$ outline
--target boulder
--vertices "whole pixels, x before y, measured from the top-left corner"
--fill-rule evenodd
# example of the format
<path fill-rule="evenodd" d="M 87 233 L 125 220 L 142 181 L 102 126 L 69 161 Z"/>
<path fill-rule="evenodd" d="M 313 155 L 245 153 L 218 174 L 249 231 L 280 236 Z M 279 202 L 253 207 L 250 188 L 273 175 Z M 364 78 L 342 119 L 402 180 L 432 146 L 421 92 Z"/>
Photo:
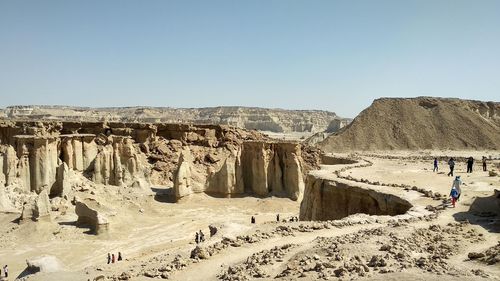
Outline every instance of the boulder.
<path fill-rule="evenodd" d="M 27 264 L 27 270 L 32 273 L 39 273 L 37 272 L 45 273 L 56 272 L 60 271 L 64 269 L 64 267 L 60 260 L 55 257 L 56 256 L 47 255 L 43 255 L 26 260 Z"/>
<path fill-rule="evenodd" d="M 47 190 L 45 189 L 32 201 L 27 202 L 23 205 L 22 214 L 21 212 L 20 222 L 24 222 L 30 219 L 34 221 L 44 220 L 51 221 L 50 214 L 51 206 Z"/>
<path fill-rule="evenodd" d="M 95 235 L 106 233 L 109 229 L 109 222 L 107 216 L 103 213 L 105 213 L 104 209 L 100 203 L 96 200 L 92 198 L 88 198 L 82 199 L 75 198 L 75 211 L 78 216 L 77 224 L 83 226 L 89 227 Z"/>

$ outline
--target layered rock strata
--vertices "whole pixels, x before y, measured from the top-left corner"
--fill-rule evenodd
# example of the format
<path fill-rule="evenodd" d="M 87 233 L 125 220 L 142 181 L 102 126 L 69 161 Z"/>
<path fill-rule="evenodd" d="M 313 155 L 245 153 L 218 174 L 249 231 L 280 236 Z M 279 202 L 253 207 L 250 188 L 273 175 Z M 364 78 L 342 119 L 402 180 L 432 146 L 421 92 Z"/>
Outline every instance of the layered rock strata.
<path fill-rule="evenodd" d="M 353 182 L 338 178 L 334 179 L 326 179 L 310 174 L 307 178 L 305 195 L 300 208 L 300 220 L 333 220 L 343 218 L 356 213 L 363 213 L 371 215 L 398 215 L 406 213 L 412 206 L 410 202 L 398 196 L 369 188 L 367 185 Z"/>

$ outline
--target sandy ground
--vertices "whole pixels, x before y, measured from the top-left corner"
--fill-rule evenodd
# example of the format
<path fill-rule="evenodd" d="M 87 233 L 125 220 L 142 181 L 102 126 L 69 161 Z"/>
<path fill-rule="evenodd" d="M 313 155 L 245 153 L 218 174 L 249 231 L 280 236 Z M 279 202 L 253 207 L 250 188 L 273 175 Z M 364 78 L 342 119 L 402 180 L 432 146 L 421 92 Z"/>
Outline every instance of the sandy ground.
<path fill-rule="evenodd" d="M 11 277 L 21 277 L 26 266 L 26 259 L 45 254 L 56 256 L 65 266 L 60 272 L 31 275 L 26 276 L 29 280 L 92 280 L 101 276 L 106 280 L 118 280 L 120 275 L 129 276 L 129 280 L 151 280 L 146 272 L 168 272 L 162 276 L 171 280 L 262 280 L 273 279 L 279 275 L 279 280 L 302 280 L 335 279 L 336 262 L 348 263 L 353 261 L 336 261 L 322 251 L 337 243 L 335 239 L 349 239 L 340 251 L 344 258 L 353 256 L 366 263 L 372 255 L 380 254 L 380 245 L 391 241 L 390 231 L 405 241 L 413 239 L 411 235 L 417 231 L 427 231 L 433 225 L 438 225 L 444 229 L 451 223 L 467 220 L 471 223 L 457 228 L 464 230 L 444 237 L 443 241 L 454 245 L 453 253 L 447 254 L 445 261 L 447 268 L 439 267 L 434 271 L 413 266 L 402 270 L 398 268 L 398 261 L 386 255 L 389 271 L 382 274 L 378 268 L 369 270 L 366 275 L 350 272 L 344 278 L 365 280 L 426 280 L 433 279 L 454 280 L 499 279 L 500 271 L 499 262 L 494 265 L 468 260 L 467 255 L 470 251 L 480 252 L 496 245 L 500 239 L 497 217 L 476 217 L 468 212 L 471 205 L 477 198 L 491 196 L 494 188 L 500 189 L 500 177 L 491 177 L 477 166 L 472 174 L 465 174 L 465 164 L 460 163 L 456 169 L 456 174 L 461 176 L 464 183 L 462 197 L 456 208 L 446 208 L 434 217 L 426 219 L 412 219 L 404 215 L 398 218 L 406 222 L 395 227 L 391 217 L 373 217 L 359 214 L 343 220 L 341 227 L 325 226 L 316 227 L 314 222 L 275 222 L 276 213 L 283 219 L 298 215 L 301 203 L 282 198 L 216 198 L 202 194 L 194 195 L 178 203 L 172 203 L 170 198 L 154 195 L 161 194 L 162 187 L 155 187 L 152 191 L 123 193 L 118 191 L 116 187 L 103 187 L 101 194 L 116 212 L 109 235 L 97 236 L 87 234 L 88 229 L 75 226 L 76 217 L 70 209 L 67 216 L 54 214 L 52 222 L 31 222 L 18 225 L 15 221 L 17 214 L 0 214 L 0 264 L 9 264 Z M 444 163 L 440 163 L 440 172 L 432 173 L 432 162 L 405 158 L 419 153 L 392 153 L 401 159 L 385 159 L 371 155 L 362 157 L 374 163 L 371 167 L 353 168 L 341 174 L 386 183 L 408 184 L 443 194 L 448 194 L 453 179 L 446 176 L 447 168 Z M 237 246 L 226 246 L 216 251 L 207 259 L 189 259 L 190 253 L 195 247 L 193 234 L 200 229 L 208 236 L 208 224 L 217 225 L 219 233 L 204 243 L 202 247 L 220 246 L 224 236 L 235 240 L 238 235 L 246 235 L 259 238 L 252 242 L 239 241 Z M 316 256 L 335 265 L 332 269 L 305 271 L 301 261 Z M 421 210 L 427 205 L 442 205 L 442 201 L 411 195 L 415 208 Z M 121 251 L 125 260 L 112 265 L 106 265 L 107 252 L 116 253 Z M 180 255 L 185 263 L 174 270 L 162 271 L 162 267 L 172 264 L 176 255 Z M 417 247 L 407 257 L 423 255 L 428 250 Z M 324 175 L 334 177 L 333 172 L 343 166 L 324 168 Z M 271 256 L 265 263 L 257 264 L 261 252 Z M 381 229 L 382 235 L 362 232 L 371 229 Z M 263 277 L 255 277 L 255 267 L 264 272 Z M 257 225 L 250 224 L 250 216 L 257 217 Z M 277 231 L 280 226 L 291 229 L 289 232 Z M 289 244 L 291 248 L 272 250 L 276 247 L 284 247 Z M 480 274 L 470 273 L 474 269 L 481 269 Z M 317 237 L 324 237 L 331 240 L 319 241 Z M 464 243 L 454 244 L 454 239 L 459 239 Z M 466 231 L 474 231 L 470 238 Z M 402 243 L 401 247 L 415 247 Z M 487 152 L 477 152 L 477 157 Z M 435 247 L 446 247 L 439 243 Z M 449 274 L 455 271 L 460 275 Z"/>

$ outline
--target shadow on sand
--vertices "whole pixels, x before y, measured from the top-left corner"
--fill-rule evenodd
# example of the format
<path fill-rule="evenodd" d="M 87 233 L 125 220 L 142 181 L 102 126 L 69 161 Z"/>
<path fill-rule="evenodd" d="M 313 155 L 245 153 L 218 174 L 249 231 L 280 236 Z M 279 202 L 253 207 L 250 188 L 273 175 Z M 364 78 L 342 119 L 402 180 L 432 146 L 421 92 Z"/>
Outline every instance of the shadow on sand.
<path fill-rule="evenodd" d="M 472 224 L 478 225 L 493 233 L 500 233 L 500 192 L 497 190 L 495 190 L 494 194 L 490 196 L 486 197 L 477 197 L 470 206 L 469 211 L 465 212 L 460 212 L 453 215 L 456 221 L 461 221 L 468 220 Z"/>
<path fill-rule="evenodd" d="M 176 203 L 176 199 L 173 187 L 166 187 L 162 188 L 156 187 L 151 187 L 151 190 L 155 193 L 154 198 L 157 201 L 163 203 Z"/>

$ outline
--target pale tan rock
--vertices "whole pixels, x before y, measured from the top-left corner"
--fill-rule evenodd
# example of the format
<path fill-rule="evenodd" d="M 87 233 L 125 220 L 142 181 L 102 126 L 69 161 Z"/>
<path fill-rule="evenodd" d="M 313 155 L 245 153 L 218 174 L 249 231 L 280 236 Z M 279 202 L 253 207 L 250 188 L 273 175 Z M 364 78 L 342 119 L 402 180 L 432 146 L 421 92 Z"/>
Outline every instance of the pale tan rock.
<path fill-rule="evenodd" d="M 109 221 L 107 217 L 103 206 L 96 199 L 90 198 L 78 199 L 80 198 L 75 198 L 75 212 L 78 216 L 77 224 L 82 226 L 86 226 L 90 227 L 94 234 L 98 234 L 97 235 L 105 233 L 109 230 Z"/>

